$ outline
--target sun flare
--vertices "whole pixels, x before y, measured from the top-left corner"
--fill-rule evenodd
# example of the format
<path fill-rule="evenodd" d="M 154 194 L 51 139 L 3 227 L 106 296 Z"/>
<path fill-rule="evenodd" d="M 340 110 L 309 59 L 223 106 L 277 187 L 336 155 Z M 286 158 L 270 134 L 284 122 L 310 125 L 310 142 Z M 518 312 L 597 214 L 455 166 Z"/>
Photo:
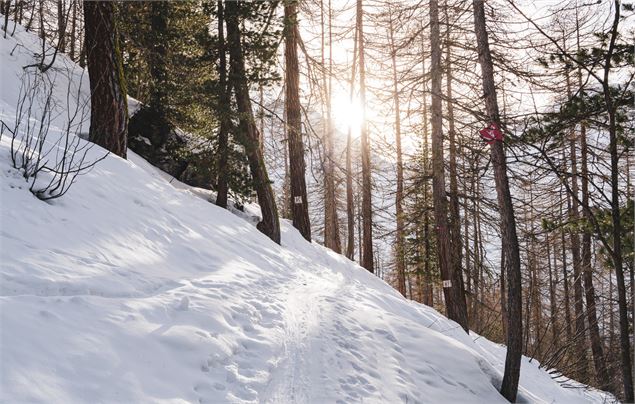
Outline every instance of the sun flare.
<path fill-rule="evenodd" d="M 351 99 L 347 96 L 338 96 L 333 101 L 333 115 L 336 127 L 345 133 L 350 129 L 353 134 L 356 134 L 360 132 L 364 119 L 364 109 L 359 99 L 355 98 Z"/>

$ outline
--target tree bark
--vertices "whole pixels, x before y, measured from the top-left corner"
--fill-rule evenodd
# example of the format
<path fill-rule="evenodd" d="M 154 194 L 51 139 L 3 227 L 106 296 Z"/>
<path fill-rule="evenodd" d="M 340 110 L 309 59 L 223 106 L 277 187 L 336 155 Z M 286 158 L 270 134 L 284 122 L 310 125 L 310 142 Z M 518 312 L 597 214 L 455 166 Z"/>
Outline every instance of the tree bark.
<path fill-rule="evenodd" d="M 67 18 L 65 14 L 65 6 L 63 0 L 57 0 L 57 19 L 58 17 L 57 25 L 58 37 L 57 50 L 62 53 L 65 52 L 66 46 L 65 34 L 66 28 L 66 24 Z"/>
<path fill-rule="evenodd" d="M 297 6 L 297 0 L 286 0 L 284 7 L 285 19 L 285 103 L 287 124 L 291 197 L 292 215 L 293 225 L 307 241 L 311 241 L 311 229 L 309 217 L 305 173 L 304 148 L 301 127 L 301 108 L 299 96 L 299 70 L 297 50 L 298 37 Z"/>
<path fill-rule="evenodd" d="M 349 124 L 347 135 L 346 154 L 346 178 L 347 212 L 347 245 L 346 256 L 353 261 L 354 258 L 355 236 L 355 214 L 354 207 L 353 184 L 352 155 L 352 130 Z M 357 38 L 358 36 L 357 27 L 355 27 L 354 38 L 354 46 L 349 97 L 350 102 L 352 102 L 354 92 L 357 62 L 357 47 L 358 43 Z"/>
<path fill-rule="evenodd" d="M 277 207 L 266 168 L 262 151 L 259 146 L 259 134 L 256 126 L 249 94 L 249 89 L 245 69 L 245 65 L 242 47 L 239 17 L 240 8 L 244 1 L 230 1 L 225 4 L 228 47 L 230 55 L 230 81 L 234 90 L 238 110 L 240 135 L 238 136 L 247 154 L 250 169 L 262 214 L 262 220 L 258 223 L 257 228 L 274 242 L 280 244 L 280 228 Z"/>
<path fill-rule="evenodd" d="M 501 217 L 501 232 L 503 244 L 503 253 L 506 257 L 508 308 L 507 349 L 504 374 L 500 393 L 511 402 L 516 401 L 520 372 L 522 352 L 522 303 L 520 257 L 513 207 L 507 176 L 505 153 L 502 141 L 496 141 L 491 146 L 491 158 L 494 170 L 498 204 Z M 499 111 L 497 102 L 492 59 L 490 53 L 483 0 L 473 0 L 475 28 L 478 51 L 478 57 L 483 79 L 483 88 L 487 115 L 490 121 L 500 125 Z"/>
<path fill-rule="evenodd" d="M 621 215 L 619 201 L 620 185 L 619 176 L 619 160 L 616 117 L 617 113 L 612 97 L 609 81 L 609 75 L 611 67 L 611 61 L 616 39 L 619 32 L 618 28 L 620 17 L 621 0 L 614 0 L 615 13 L 610 38 L 609 46 L 605 60 L 604 69 L 604 77 L 602 82 L 603 92 L 609 119 L 609 150 L 611 161 L 611 212 L 613 248 L 612 253 L 612 259 L 616 275 L 618 294 L 618 299 L 620 334 L 620 343 L 624 396 L 625 402 L 635 402 L 635 396 L 631 356 L 627 300 L 623 266 L 622 247 L 622 234 Z"/>
<path fill-rule="evenodd" d="M 72 61 L 76 60 L 76 45 L 77 13 L 77 0 L 71 0 L 72 4 L 71 30 L 69 40 L 69 56 Z"/>
<path fill-rule="evenodd" d="M 217 178 L 217 190 L 216 205 L 223 208 L 227 208 L 229 187 L 228 182 L 229 139 L 230 119 L 229 115 L 230 111 L 230 95 L 227 80 L 227 71 L 226 48 L 224 26 L 224 7 L 223 0 L 218 0 L 217 4 L 218 36 L 218 46 L 219 62 L 218 67 L 220 94 L 219 95 L 220 123 L 218 139 Z"/>
<path fill-rule="evenodd" d="M 89 137 L 91 141 L 126 159 L 127 148 L 128 114 L 127 108 L 126 89 L 115 19 L 115 3 L 108 1 L 84 1 L 85 37 L 86 51 L 91 94 L 91 119 Z"/>
<path fill-rule="evenodd" d="M 461 306 L 460 282 L 455 279 L 448 218 L 448 211 L 446 195 L 443 146 L 442 101 L 441 82 L 442 76 L 438 0 L 430 0 L 430 7 L 431 69 L 431 81 L 432 103 L 431 107 L 432 117 L 432 158 L 433 180 L 433 200 L 437 239 L 437 253 L 440 271 L 444 283 L 443 288 L 448 317 L 458 323 L 465 331 L 469 332 L 465 306 Z"/>
<path fill-rule="evenodd" d="M 365 58 L 363 24 L 363 13 L 362 0 L 357 0 L 356 9 L 356 18 L 358 41 L 358 60 L 360 80 L 360 102 L 364 111 L 361 132 L 362 178 L 362 217 L 363 239 L 362 262 L 360 264 L 370 272 L 374 274 L 374 262 L 372 230 L 372 185 L 370 151 L 370 143 L 365 111 L 366 97 L 365 70 Z"/>

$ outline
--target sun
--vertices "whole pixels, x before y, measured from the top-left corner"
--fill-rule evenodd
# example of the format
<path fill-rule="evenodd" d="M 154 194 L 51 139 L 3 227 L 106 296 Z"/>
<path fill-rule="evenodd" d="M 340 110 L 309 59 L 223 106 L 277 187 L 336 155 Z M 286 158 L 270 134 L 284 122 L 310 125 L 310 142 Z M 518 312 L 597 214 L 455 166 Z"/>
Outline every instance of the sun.
<path fill-rule="evenodd" d="M 364 109 L 358 98 L 351 99 L 348 95 L 338 95 L 333 100 L 333 113 L 334 125 L 344 134 L 348 133 L 349 128 L 353 135 L 359 134 L 364 120 Z"/>

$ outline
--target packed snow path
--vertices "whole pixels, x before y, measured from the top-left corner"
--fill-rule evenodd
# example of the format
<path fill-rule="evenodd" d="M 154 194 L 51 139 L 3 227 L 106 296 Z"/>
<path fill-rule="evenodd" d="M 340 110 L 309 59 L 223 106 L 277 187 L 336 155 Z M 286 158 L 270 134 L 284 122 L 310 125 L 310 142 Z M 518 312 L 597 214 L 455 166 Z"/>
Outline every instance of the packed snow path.
<path fill-rule="evenodd" d="M 257 231 L 252 222 L 258 207 L 248 205 L 246 213 L 233 214 L 208 202 L 209 193 L 171 181 L 131 151 L 129 161 L 110 156 L 81 178 L 64 198 L 47 203 L 37 200 L 28 190 L 21 173 L 10 167 L 10 138 L 3 136 L 0 144 L 0 401 L 10 403 L 130 403 L 134 402 L 173 403 L 292 403 L 505 402 L 497 391 L 503 368 L 505 348 L 474 335 L 469 336 L 434 309 L 404 299 L 393 288 L 347 259 L 313 243 L 308 243 L 284 220 L 281 247 Z M 17 27 L 15 36 L 0 40 L 1 77 L 0 118 L 12 123 L 23 66 L 31 64 L 39 46 L 38 37 Z M 519 399 L 528 402 L 602 402 L 607 396 L 595 391 L 563 388 L 534 362 L 523 359 Z M 56 108 L 64 107 L 69 86 L 88 98 L 88 83 L 80 68 L 60 53 L 54 68 L 47 71 L 55 85 Z M 67 113 L 57 110 L 49 140 L 52 145 Z M 103 150 L 94 148 L 88 159 L 103 157 Z"/>

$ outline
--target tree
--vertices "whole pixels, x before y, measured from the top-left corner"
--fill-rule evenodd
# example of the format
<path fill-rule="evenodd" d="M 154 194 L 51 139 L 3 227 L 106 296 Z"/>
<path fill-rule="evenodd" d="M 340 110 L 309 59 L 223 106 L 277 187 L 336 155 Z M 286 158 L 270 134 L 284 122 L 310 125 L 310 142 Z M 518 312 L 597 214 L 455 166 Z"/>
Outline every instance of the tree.
<path fill-rule="evenodd" d="M 347 134 L 346 151 L 346 189 L 347 223 L 347 237 L 346 256 L 352 260 L 354 259 L 355 237 L 355 223 L 354 219 L 355 215 L 354 208 L 353 181 L 352 154 L 352 128 L 349 126 Z M 357 63 L 357 55 L 358 37 L 357 27 L 355 27 L 354 36 L 354 40 L 353 61 L 351 71 L 351 75 L 349 95 L 349 99 L 352 102 L 355 87 L 355 83 Z"/>
<path fill-rule="evenodd" d="M 507 334 L 507 350 L 504 374 L 500 393 L 511 402 L 516 401 L 522 353 L 522 303 L 520 257 L 516 226 L 508 180 L 505 153 L 502 141 L 495 141 L 491 146 L 491 158 L 494 170 L 498 204 L 501 218 L 501 233 L 503 244 L 503 253 L 505 257 L 507 277 L 507 313 L 508 317 Z M 490 122 L 500 126 L 500 119 L 494 79 L 493 65 L 486 26 L 484 4 L 483 0 L 473 0 L 474 24 L 477 42 L 478 58 L 481 70 L 487 117 Z"/>
<path fill-rule="evenodd" d="M 461 305 L 460 300 L 460 283 L 455 280 L 453 259 L 451 247 L 449 223 L 447 213 L 448 213 L 445 185 L 443 146 L 442 105 L 441 81 L 442 77 L 438 0 L 430 0 L 430 21 L 431 61 L 430 73 L 431 77 L 431 89 L 432 101 L 431 105 L 432 141 L 433 201 L 437 240 L 437 255 L 443 283 L 443 288 L 446 305 L 447 314 L 449 318 L 459 323 L 464 330 L 468 332 L 468 322 L 465 304 Z"/>
<path fill-rule="evenodd" d="M 404 244 L 404 223 L 403 200 L 403 166 L 401 140 L 401 122 L 400 105 L 397 72 L 397 51 L 395 45 L 393 19 L 392 10 L 389 10 L 389 37 L 392 66 L 393 86 L 393 97 L 395 121 L 395 130 L 397 169 L 397 183 L 395 199 L 396 231 L 396 244 L 395 248 L 397 277 L 397 289 L 402 295 L 406 296 Z"/>
<path fill-rule="evenodd" d="M 218 0 L 217 5 L 218 33 L 218 46 L 217 44 L 219 63 L 218 62 L 219 88 L 219 94 L 220 123 L 218 139 L 217 174 L 217 190 L 216 205 L 227 209 L 228 190 L 228 176 L 229 144 L 228 135 L 230 124 L 231 124 L 229 114 L 230 95 L 227 80 L 227 74 L 226 47 L 224 31 L 224 15 L 223 0 Z"/>
<path fill-rule="evenodd" d="M 362 256 L 361 265 L 370 272 L 374 274 L 373 232 L 372 207 L 372 182 L 370 152 L 370 143 L 368 133 L 368 128 L 365 111 L 361 131 L 362 184 L 362 205 L 361 210 L 363 234 L 362 245 Z M 357 0 L 356 7 L 356 27 L 358 43 L 358 56 L 360 101 L 364 111 L 366 107 L 366 89 L 365 76 L 366 78 L 363 22 L 363 13 L 362 0 Z"/>
<path fill-rule="evenodd" d="M 231 1 L 226 3 L 226 14 L 227 36 L 230 58 L 230 70 L 229 79 L 234 91 L 239 117 L 239 138 L 245 149 L 248 158 L 250 170 L 255 186 L 262 215 L 262 219 L 256 227 L 276 243 L 280 244 L 280 229 L 277 208 L 264 160 L 263 152 L 259 145 L 260 135 L 256 126 L 249 94 L 249 88 L 245 68 L 245 64 L 241 39 L 240 17 L 240 11 L 243 1 Z"/>
<path fill-rule="evenodd" d="M 84 1 L 84 7 L 86 52 L 90 82 L 91 98 L 91 116 L 89 140 L 126 159 L 127 147 L 128 115 L 126 93 L 126 88 L 118 39 L 118 33 L 115 18 L 115 3 L 108 1 Z"/>
<path fill-rule="evenodd" d="M 338 253 L 341 253 L 341 245 L 337 209 L 336 187 L 335 180 L 335 164 L 333 131 L 332 112 L 332 48 L 331 5 L 329 0 L 328 7 L 328 18 L 329 56 L 328 69 L 325 65 L 325 33 L 324 10 L 323 0 L 320 0 L 321 29 L 321 46 L 322 84 L 325 96 L 324 102 L 326 107 L 326 125 L 323 125 L 324 131 L 325 154 L 324 173 L 325 190 L 324 203 L 325 208 L 324 217 L 324 240 L 325 246 Z"/>
<path fill-rule="evenodd" d="M 307 241 L 311 241 L 311 229 L 309 216 L 305 174 L 304 145 L 302 137 L 301 122 L 301 108 L 299 96 L 299 68 L 297 50 L 298 37 L 297 0 L 286 0 L 284 5 L 285 23 L 285 108 L 287 124 L 287 134 L 291 196 L 291 209 L 293 224 Z"/>

